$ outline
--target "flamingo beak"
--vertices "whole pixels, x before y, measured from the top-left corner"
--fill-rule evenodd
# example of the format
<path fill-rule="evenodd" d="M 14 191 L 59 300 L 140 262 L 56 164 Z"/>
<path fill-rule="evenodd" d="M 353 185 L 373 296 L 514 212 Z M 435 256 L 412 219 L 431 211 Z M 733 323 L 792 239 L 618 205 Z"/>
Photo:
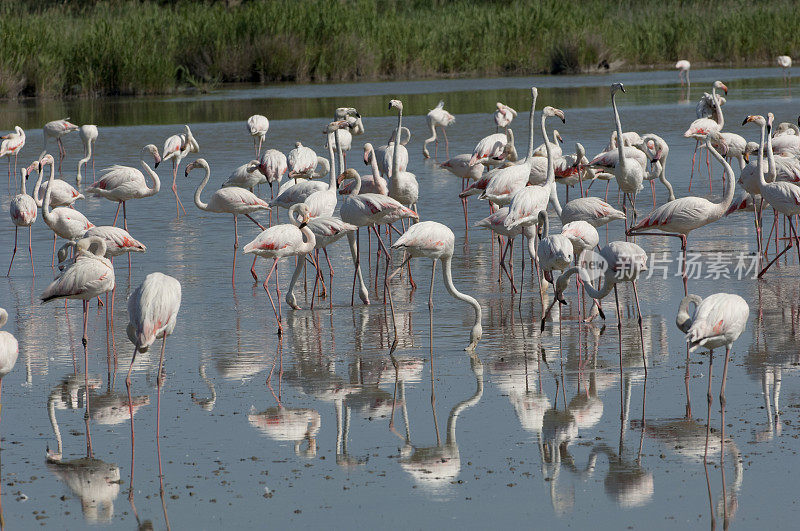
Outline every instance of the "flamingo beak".
<path fill-rule="evenodd" d="M 341 185 L 341 184 L 345 179 L 345 173 L 340 173 L 342 174 L 339 174 L 336 180 L 337 186 Z"/>
<path fill-rule="evenodd" d="M 722 84 L 721 88 L 722 88 L 725 94 L 727 95 L 728 91 L 728 89 L 726 85 Z"/>
<path fill-rule="evenodd" d="M 747 152 L 746 151 L 743 155 L 743 157 L 746 163 L 749 163 L 749 153 Z"/>
<path fill-rule="evenodd" d="M 563 111 L 559 109 L 555 109 L 555 115 L 559 117 L 564 124 L 566 123 L 565 120 L 565 116 Z M 559 133 L 558 138 L 561 143 L 563 143 L 563 140 Z"/>
<path fill-rule="evenodd" d="M 751 121 L 752 121 L 753 117 L 754 116 L 750 115 L 745 118 L 742 123 L 743 126 Z M 800 116 L 798 119 L 798 123 L 800 124 Z"/>

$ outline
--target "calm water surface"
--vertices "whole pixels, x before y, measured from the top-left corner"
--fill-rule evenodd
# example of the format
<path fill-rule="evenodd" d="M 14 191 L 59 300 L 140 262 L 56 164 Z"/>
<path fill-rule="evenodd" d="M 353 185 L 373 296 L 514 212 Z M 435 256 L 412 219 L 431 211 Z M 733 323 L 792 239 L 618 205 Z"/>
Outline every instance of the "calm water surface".
<path fill-rule="evenodd" d="M 356 137 L 349 161 L 362 173 L 361 144 L 383 144 L 397 119 L 386 108 L 389 97 L 403 97 L 412 138 L 409 169 L 420 180 L 420 217 L 446 223 L 456 231 L 455 285 L 481 301 L 484 335 L 473 357 L 464 352 L 472 311 L 447 295 L 437 278 L 433 318 L 428 311 L 429 262 L 415 262 L 416 293 L 400 278 L 392 284 L 399 329 L 396 372 L 387 350 L 393 337 L 388 309 L 374 291 L 371 306 L 349 306 L 350 257 L 344 240 L 330 248 L 336 271 L 332 312 L 325 298 L 313 312 L 301 284 L 296 291 L 303 310 L 285 310 L 285 338 L 279 342 L 271 307 L 262 287 L 249 280 L 249 261 L 239 255 L 236 289 L 229 283 L 233 233 L 230 217 L 198 211 L 190 198 L 201 176 L 178 177 L 178 189 L 189 214 L 176 221 L 168 168 L 159 168 L 163 190 L 155 197 L 129 203 L 129 229 L 149 250 L 134 257 L 130 282 L 122 259 L 118 260 L 114 331 L 107 337 L 105 310 L 90 306 L 89 347 L 92 459 L 87 459 L 80 304 L 39 304 L 38 296 L 54 275 L 49 266 L 52 235 L 39 218 L 33 232 L 37 277 L 33 280 L 23 251 L 9 278 L 0 280 L 0 304 L 10 312 L 9 330 L 20 340 L 20 357 L 15 371 L 4 379 L 1 459 L 2 517 L 10 530 L 47 526 L 76 529 L 89 523 L 130 529 L 138 524 L 174 528 L 359 526 L 474 528 L 492 526 L 682 529 L 715 526 L 787 528 L 798 518 L 796 486 L 800 392 L 796 371 L 800 358 L 798 265 L 791 259 L 759 281 L 735 279 L 735 256 L 753 250 L 751 214 L 738 214 L 691 234 L 690 245 L 705 263 L 720 255 L 731 261 L 732 279 L 691 279 L 690 290 L 703 296 L 722 290 L 741 294 L 752 306 L 748 328 L 735 345 L 729 373 L 725 440 L 721 443 L 717 394 L 722 363 L 716 357 L 710 464 L 704 469 L 707 355 L 693 355 L 688 386 L 693 415 L 686 419 L 685 346 L 673 320 L 683 291 L 675 262 L 666 276 L 640 280 L 648 377 L 645 384 L 632 289 L 623 286 L 623 371 L 618 370 L 618 339 L 613 304 L 607 305 L 608 321 L 578 326 L 574 303 L 564 309 L 561 335 L 556 320 L 539 333 L 540 302 L 532 293 L 527 261 L 523 299 L 511 295 L 508 281 L 498 284 L 497 253 L 488 235 L 474 228 L 465 244 L 458 180 L 421 157 L 426 112 L 442 98 L 458 120 L 448 131 L 451 155 L 470 151 L 479 138 L 495 130 L 490 113 L 498 99 L 525 111 L 530 84 L 541 86 L 539 104 L 564 108 L 568 123 L 558 126 L 568 151 L 579 140 L 591 155 L 606 145 L 612 126 L 607 85 L 620 78 L 630 91 L 618 98 L 624 130 L 658 133 L 671 144 L 668 172 L 679 196 L 687 194 L 692 143 L 680 136 L 694 117 L 694 101 L 718 77 L 729 86 L 725 128 L 756 140 L 756 128 L 738 126 L 747 114 L 774 112 L 779 121 L 795 121 L 797 108 L 777 69 L 694 71 L 690 97 L 677 86 L 674 72 L 547 78 L 437 81 L 223 90 L 195 97 L 2 104 L 5 130 L 17 123 L 28 129 L 25 164 L 41 152 L 41 123 L 69 115 L 74 123 L 98 123 L 97 169 L 116 163 L 136 165 L 141 145 L 162 142 L 189 122 L 212 169 L 211 191 L 253 153 L 243 121 L 258 112 L 272 119 L 266 146 L 288 151 L 297 139 L 323 153 L 322 129 L 337 105 L 357 106 L 365 116 L 366 135 Z M 124 377 L 133 350 L 125 335 L 127 295 L 152 270 L 174 275 L 184 287 L 178 326 L 166 345 L 166 380 L 161 402 L 162 495 L 155 440 L 157 351 L 138 356 L 133 370 L 133 401 L 137 433 L 132 503 L 129 499 L 131 447 Z M 111 224 L 116 206 L 104 199 L 89 198 L 76 204 L 95 224 Z M 81 142 L 75 133 L 65 138 L 64 178 L 72 183 Z M 641 236 L 638 241 L 649 253 L 676 258 L 677 241 Z M 0 224 L 1 264 L 7 264 L 14 235 L 9 219 Z M 525 150 L 527 113 L 521 111 L 516 124 L 518 150 Z M 470 224 L 487 214 L 486 204 L 470 199 Z M 254 224 L 239 223 L 244 243 L 259 234 Z M 699 177 L 692 193 L 708 193 L 708 177 Z M 59 463 L 46 461 L 46 449 L 63 452 Z M 292 266 L 280 266 L 281 284 L 287 285 Z M 622 224 L 609 227 L 608 239 L 621 238 Z M 649 191 L 639 197 L 639 210 L 649 211 Z M 719 167 L 715 167 L 714 194 L 721 193 Z"/>

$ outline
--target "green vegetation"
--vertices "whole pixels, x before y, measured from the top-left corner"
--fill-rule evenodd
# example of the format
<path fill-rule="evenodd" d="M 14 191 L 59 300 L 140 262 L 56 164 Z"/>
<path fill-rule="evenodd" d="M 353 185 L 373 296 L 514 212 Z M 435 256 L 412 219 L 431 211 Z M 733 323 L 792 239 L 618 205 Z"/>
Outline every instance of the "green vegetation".
<path fill-rule="evenodd" d="M 673 1 L 655 0 L 513 1 L 462 0 L 444 1 L 420 0 L 263 0 L 218 2 L 185 0 L 180 2 L 0 0 L 0 97 L 168 93 L 187 86 L 202 87 L 222 82 L 330 81 L 575 72 L 595 68 L 601 61 L 624 62 L 625 68 L 673 62 L 682 57 L 697 63 L 764 64 L 773 62 L 775 56 L 800 49 L 800 11 L 793 0 L 776 0 L 766 3 L 738 0 Z"/>

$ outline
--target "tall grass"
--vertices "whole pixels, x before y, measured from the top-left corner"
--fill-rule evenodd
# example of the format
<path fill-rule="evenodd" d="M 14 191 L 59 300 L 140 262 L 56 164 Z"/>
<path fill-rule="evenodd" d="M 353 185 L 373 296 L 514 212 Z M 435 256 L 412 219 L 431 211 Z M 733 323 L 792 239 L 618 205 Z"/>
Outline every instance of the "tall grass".
<path fill-rule="evenodd" d="M 701 2 L 652 0 L 588 0 L 578 3 L 550 0 L 536 2 L 472 0 L 435 1 L 413 0 L 257 0 L 238 2 L 182 1 L 176 2 L 100 1 L 0 0 L 0 97 L 166 93 L 182 86 L 244 81 L 335 81 L 465 75 L 487 75 L 576 72 L 595 67 L 601 61 L 622 61 L 630 68 L 687 58 L 696 62 L 765 64 L 777 55 L 800 50 L 800 11 L 793 0 L 775 0 L 765 3 L 742 0 L 706 0 Z"/>

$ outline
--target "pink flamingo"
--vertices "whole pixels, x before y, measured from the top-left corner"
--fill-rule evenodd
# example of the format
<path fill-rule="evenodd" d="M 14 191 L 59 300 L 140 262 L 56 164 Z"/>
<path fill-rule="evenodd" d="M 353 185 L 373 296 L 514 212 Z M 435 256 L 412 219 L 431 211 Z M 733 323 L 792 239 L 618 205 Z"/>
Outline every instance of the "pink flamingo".
<path fill-rule="evenodd" d="M 18 154 L 24 146 L 26 141 L 26 136 L 24 130 L 19 126 L 15 126 L 15 130 L 5 135 L 1 136 L 2 142 L 0 142 L 0 158 L 8 155 L 8 174 L 9 180 L 8 185 L 10 189 L 11 171 L 11 162 L 10 155 L 14 154 L 14 174 L 16 180 L 17 162 Z"/>
<path fill-rule="evenodd" d="M 283 176 L 288 170 L 288 165 L 286 156 L 280 151 L 273 149 L 268 149 L 261 157 L 259 161 L 259 171 L 265 176 L 266 180 L 270 187 L 271 193 L 271 198 L 273 198 L 273 183 L 280 183 Z"/>
<path fill-rule="evenodd" d="M 247 121 L 248 130 L 253 139 L 254 145 L 254 149 L 256 152 L 256 158 L 260 157 L 260 153 L 263 142 L 269 129 L 269 120 L 265 116 L 256 114 L 250 117 Z M 258 143 L 256 147 L 256 139 Z"/>
<path fill-rule="evenodd" d="M 234 222 L 235 240 L 233 250 L 232 283 L 235 287 L 235 276 L 236 254 L 239 246 L 238 239 L 238 215 L 244 215 L 263 230 L 263 226 L 249 215 L 260 210 L 270 210 L 269 204 L 244 188 L 234 187 L 221 188 L 215 191 L 207 203 L 203 203 L 200 198 L 202 192 L 210 178 L 210 168 L 206 160 L 201 158 L 187 165 L 184 173 L 187 177 L 192 170 L 199 167 L 205 169 L 205 175 L 202 181 L 195 191 L 194 202 L 198 209 L 210 212 L 233 214 Z M 253 265 L 251 273 L 257 279 Z"/>
<path fill-rule="evenodd" d="M 8 269 L 7 276 L 9 276 L 17 249 L 17 237 L 19 227 L 27 227 L 29 230 L 29 252 L 33 277 L 35 278 L 35 270 L 32 255 L 32 226 L 37 217 L 37 205 L 35 201 L 31 196 L 27 194 L 26 185 L 28 173 L 26 168 L 21 168 L 21 175 L 20 193 L 11 199 L 9 206 L 9 211 L 12 221 L 15 226 L 15 241 L 10 264 Z"/>
<path fill-rule="evenodd" d="M 311 178 L 317 165 L 317 155 L 312 149 L 302 145 L 300 142 L 295 142 L 295 148 L 290 151 L 287 156 L 288 172 L 289 178 L 299 178 L 297 177 Z"/>
<path fill-rule="evenodd" d="M 679 79 L 682 86 L 686 85 L 690 85 L 689 78 L 689 72 L 691 65 L 689 61 L 684 59 L 676 62 L 675 67 L 679 72 Z"/>
<path fill-rule="evenodd" d="M 181 202 L 177 192 L 177 169 L 182 159 L 186 157 L 189 153 L 199 153 L 199 145 L 193 135 L 188 125 L 185 125 L 185 130 L 184 134 L 178 135 L 173 135 L 167 138 L 164 145 L 161 161 L 172 160 L 173 174 L 173 180 L 172 189 L 176 199 L 176 213 L 179 218 L 181 209 L 185 216 L 186 212 Z M 158 167 L 158 161 L 153 167 Z"/>
<path fill-rule="evenodd" d="M 236 187 L 243 188 L 252 192 L 255 186 L 264 180 L 264 175 L 259 171 L 260 161 L 255 159 L 237 167 L 229 176 L 227 180 L 220 187 Z"/>
<path fill-rule="evenodd" d="M 135 346 L 126 379 L 131 430 L 132 459 L 131 474 L 131 485 L 133 480 L 133 449 L 135 441 L 134 426 L 133 403 L 131 392 L 131 373 L 137 352 L 147 352 L 156 339 L 161 338 L 162 342 L 157 375 L 157 406 L 156 439 L 160 454 L 160 397 L 164 379 L 163 365 L 166 337 L 172 334 L 176 325 L 177 317 L 181 302 L 181 285 L 177 279 L 159 272 L 148 274 L 141 285 L 137 287 L 128 299 L 129 324 L 126 329 L 128 337 Z M 159 469 L 161 465 L 159 457 Z"/>
<path fill-rule="evenodd" d="M 361 193 L 373 193 L 381 195 L 388 195 L 388 185 L 386 179 L 381 176 L 373 146 L 371 143 L 364 143 L 364 155 L 363 159 L 365 165 L 370 165 L 373 173 L 370 175 L 361 176 Z M 351 179 L 345 184 L 339 187 L 339 195 L 350 195 L 355 185 L 355 180 Z M 349 169 L 344 172 L 350 171 L 355 172 L 353 169 Z"/>
<path fill-rule="evenodd" d="M 446 156 L 449 157 L 449 142 L 446 133 L 446 128 L 455 122 L 455 117 L 450 113 L 444 109 L 444 101 L 440 101 L 436 107 L 428 112 L 426 118 L 432 136 L 425 140 L 423 144 L 423 153 L 425 158 L 431 158 L 426 146 L 431 142 L 435 142 L 435 146 L 434 161 L 438 154 L 438 139 L 436 133 L 436 126 L 440 127 L 446 143 Z"/>
<path fill-rule="evenodd" d="M 48 190 L 52 187 L 51 206 L 55 207 L 68 206 L 73 206 L 74 202 L 80 199 L 85 199 L 84 195 L 78 192 L 72 185 L 61 179 L 54 179 L 51 185 L 50 180 L 42 185 L 45 166 L 49 165 L 51 169 L 50 175 L 53 176 L 55 171 L 54 166 L 54 160 L 51 154 L 47 154 L 39 160 L 35 161 L 28 169 L 30 175 L 30 171 L 39 171 L 39 176 L 34 186 L 33 197 L 39 207 L 42 205 L 43 198 Z"/>
<path fill-rule="evenodd" d="M 508 136 L 504 133 L 497 133 L 487 136 L 480 140 L 474 149 L 470 161 L 470 166 L 479 162 L 496 165 L 502 161 L 505 147 L 509 142 Z"/>
<path fill-rule="evenodd" d="M 0 398 L 2 391 L 2 379 L 14 368 L 18 355 L 18 343 L 15 337 L 10 333 L 6 331 L 0 330 Z M 0 307 L 0 329 L 8 322 L 8 312 L 4 309 Z M 2 403 L 0 403 L 0 412 L 2 409 Z"/>
<path fill-rule="evenodd" d="M 497 128 L 507 129 L 513 120 L 517 116 L 517 112 L 511 107 L 500 102 L 496 103 L 497 110 L 493 113 L 493 117 L 496 124 Z"/>
<path fill-rule="evenodd" d="M 278 262 L 282 258 L 288 256 L 296 256 L 302 261 L 306 255 L 312 252 L 315 247 L 315 235 L 307 225 L 309 218 L 309 209 L 307 205 L 300 203 L 289 208 L 289 217 L 292 224 L 285 224 L 275 225 L 265 230 L 243 248 L 244 253 L 274 259 L 273 264 L 264 282 L 263 286 L 269 297 L 278 325 L 278 335 L 282 337 L 282 320 L 281 299 L 278 276 L 275 281 L 278 304 L 277 311 L 268 287 L 268 282 L 272 275 L 276 271 Z M 294 212 L 299 212 L 302 217 L 299 223 L 294 216 Z"/>
<path fill-rule="evenodd" d="M 52 121 L 45 124 L 43 128 L 44 144 L 44 149 L 47 150 L 47 142 L 48 138 L 55 138 L 59 148 L 59 173 L 61 173 L 61 164 L 66 155 L 66 151 L 63 145 L 62 137 L 70 132 L 78 130 L 78 126 L 69 122 L 69 118 Z"/>
<path fill-rule="evenodd" d="M 453 231 L 448 227 L 440 223 L 432 221 L 424 221 L 413 225 L 391 245 L 393 249 L 405 249 L 408 253 L 408 257 L 400 265 L 392 276 L 402 269 L 405 263 L 416 257 L 423 258 L 428 258 L 432 260 L 431 286 L 428 305 L 430 310 L 433 311 L 433 286 L 437 260 L 441 261 L 445 287 L 452 297 L 465 302 L 473 307 L 475 314 L 473 325 L 470 334 L 470 344 L 464 349 L 470 351 L 474 349 L 482 336 L 482 308 L 476 299 L 457 290 L 453 284 L 451 267 L 454 250 L 455 237 Z"/>
<path fill-rule="evenodd" d="M 694 138 L 696 141 L 696 145 L 692 160 L 692 170 L 690 174 L 690 178 L 689 191 L 691 191 L 691 182 L 696 158 L 696 154 L 700 141 L 704 139 L 710 132 L 720 132 L 724 126 L 724 117 L 721 107 L 721 102 L 717 100 L 716 90 L 721 88 L 727 96 L 728 89 L 725 84 L 720 81 L 715 81 L 712 86 L 712 99 L 714 103 L 714 118 L 701 117 L 693 121 L 683 135 L 686 138 Z M 712 186 L 711 180 L 710 163 L 706 160 L 709 167 L 709 181 L 710 191 Z"/>
<path fill-rule="evenodd" d="M 78 161 L 76 180 L 78 184 L 82 181 L 81 168 L 85 163 L 86 165 L 91 159 L 92 165 L 92 170 L 93 178 L 95 178 L 94 149 L 93 149 L 99 134 L 98 129 L 96 125 L 87 124 L 80 127 L 78 132 L 84 147 L 84 157 Z"/>

